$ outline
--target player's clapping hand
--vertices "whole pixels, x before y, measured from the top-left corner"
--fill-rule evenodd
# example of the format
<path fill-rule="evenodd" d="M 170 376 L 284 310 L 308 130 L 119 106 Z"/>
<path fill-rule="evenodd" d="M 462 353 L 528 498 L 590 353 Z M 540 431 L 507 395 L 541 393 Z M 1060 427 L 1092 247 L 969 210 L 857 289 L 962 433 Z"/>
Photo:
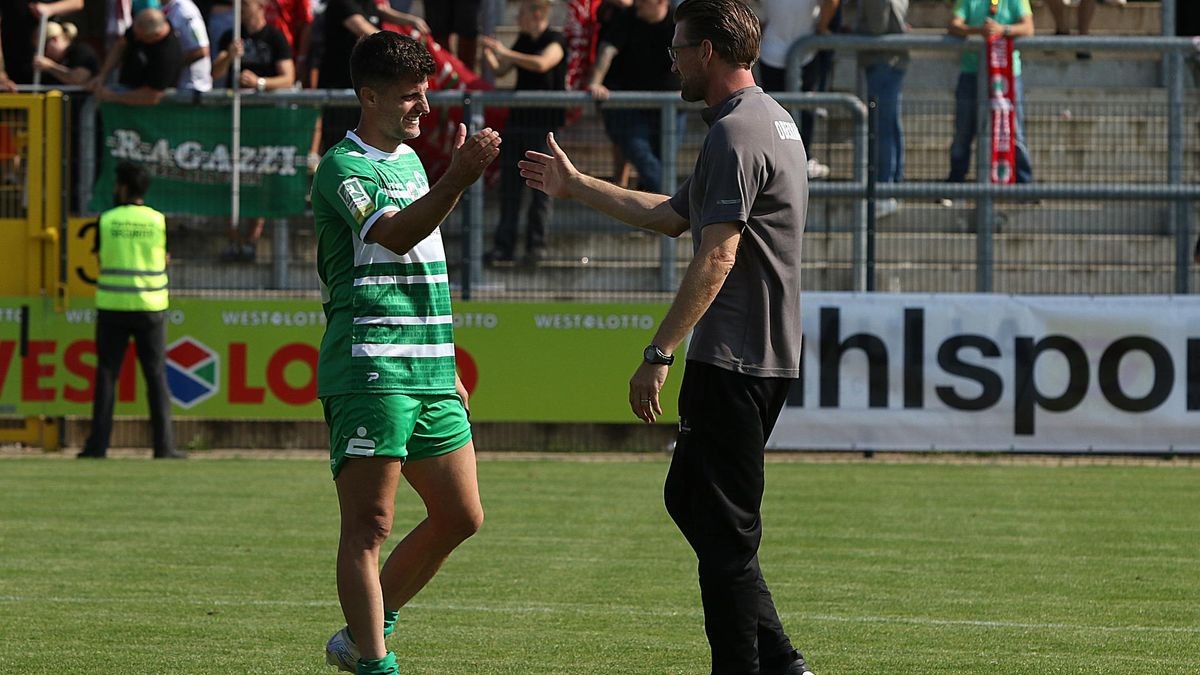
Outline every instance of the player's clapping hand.
<path fill-rule="evenodd" d="M 460 123 L 450 164 L 445 175 L 458 190 L 464 190 L 481 176 L 487 167 L 498 157 L 501 141 L 499 133 L 488 127 L 467 138 L 465 125 Z"/>
<path fill-rule="evenodd" d="M 540 152 L 530 150 L 525 153 L 526 159 L 518 163 L 522 177 L 526 179 L 526 184 L 545 193 L 551 197 L 560 198 L 568 197 L 570 183 L 579 173 L 563 150 L 556 143 L 553 132 L 547 134 L 547 144 L 552 154 L 548 155 Z"/>

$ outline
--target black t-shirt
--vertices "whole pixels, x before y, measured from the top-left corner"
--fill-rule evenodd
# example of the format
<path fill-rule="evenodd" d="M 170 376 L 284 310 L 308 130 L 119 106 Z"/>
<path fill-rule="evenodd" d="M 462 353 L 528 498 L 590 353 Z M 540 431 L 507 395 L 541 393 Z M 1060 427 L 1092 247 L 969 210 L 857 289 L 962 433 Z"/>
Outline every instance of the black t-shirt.
<path fill-rule="evenodd" d="M 630 91 L 664 91 L 679 90 L 680 86 L 678 79 L 671 69 L 672 65 L 668 51 L 674 36 L 675 25 L 670 13 L 658 24 L 649 24 L 638 18 L 634 8 L 629 8 L 619 15 L 609 29 L 605 41 L 614 46 L 618 51 L 603 82 L 608 89 Z"/>
<path fill-rule="evenodd" d="M 6 72 L 13 81 L 20 84 L 28 84 L 32 82 L 32 64 L 39 25 L 39 21 L 29 10 L 29 0 L 0 0 L 0 40 L 3 44 L 3 55 Z"/>
<path fill-rule="evenodd" d="M 515 91 L 565 91 L 567 63 L 566 55 L 567 47 L 565 36 L 555 30 L 545 30 L 537 39 L 522 32 L 511 48 L 515 51 L 524 54 L 539 55 L 552 44 L 558 43 L 563 51 L 563 58 L 555 67 L 542 74 L 517 67 Z M 517 108 L 512 109 L 511 117 L 512 123 L 551 128 L 561 127 L 565 120 L 565 114 L 562 108 Z"/>
<path fill-rule="evenodd" d="M 97 74 L 100 69 L 99 59 L 94 50 L 88 44 L 78 41 L 71 43 L 65 52 L 61 64 L 69 70 L 83 68 L 93 75 Z M 48 71 L 43 71 L 43 82 L 50 85 L 63 84 L 54 74 Z"/>
<path fill-rule="evenodd" d="M 349 88 L 353 86 L 350 74 L 349 60 L 352 49 L 359 37 L 344 27 L 344 21 L 356 14 L 361 15 L 373 25 L 379 27 L 380 21 L 372 0 L 330 0 L 324 13 L 324 42 L 319 81 L 319 88 Z"/>
<path fill-rule="evenodd" d="M 173 30 L 168 33 L 166 37 L 153 44 L 138 42 L 131 27 L 125 34 L 126 42 L 118 80 L 120 84 L 131 89 L 147 86 L 160 91 L 176 86 L 183 64 L 183 54 L 181 45 Z"/>
<path fill-rule="evenodd" d="M 292 58 L 291 48 L 282 32 L 275 26 L 267 24 L 256 33 L 243 33 L 244 53 L 241 62 L 242 69 L 250 71 L 260 77 L 271 77 L 278 76 L 277 62 Z M 219 40 L 218 52 L 229 50 L 233 37 L 233 31 L 227 31 Z M 225 83 L 226 88 L 233 88 L 235 80 L 231 67 Z"/>

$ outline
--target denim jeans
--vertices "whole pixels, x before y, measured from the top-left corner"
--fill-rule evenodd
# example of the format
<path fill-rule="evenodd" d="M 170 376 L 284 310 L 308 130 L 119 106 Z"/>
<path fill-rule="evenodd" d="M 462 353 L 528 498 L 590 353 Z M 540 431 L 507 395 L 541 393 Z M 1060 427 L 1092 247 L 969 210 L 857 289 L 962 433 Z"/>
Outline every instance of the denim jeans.
<path fill-rule="evenodd" d="M 657 109 L 613 109 L 602 112 L 606 132 L 613 143 L 621 149 L 627 161 L 631 162 L 637 170 L 639 178 L 639 188 L 652 193 L 662 193 L 661 130 L 661 112 Z M 678 137 L 682 140 L 686 123 L 686 113 L 680 112 L 677 118 Z"/>
<path fill-rule="evenodd" d="M 950 155 L 950 171 L 948 182 L 963 182 L 969 169 L 971 158 L 971 145 L 975 135 L 977 120 L 977 73 L 961 72 L 959 78 L 955 94 L 955 129 Z M 1033 183 L 1033 172 L 1023 130 L 1023 88 L 1020 76 L 1014 78 L 1014 86 L 1016 158 L 1016 183 Z"/>
<path fill-rule="evenodd" d="M 876 165 L 878 182 L 887 183 L 903 182 L 904 168 L 904 139 L 901 118 L 901 91 L 906 70 L 882 63 L 866 67 L 865 72 L 869 97 L 877 100 L 877 128 L 876 139 L 877 156 Z"/>

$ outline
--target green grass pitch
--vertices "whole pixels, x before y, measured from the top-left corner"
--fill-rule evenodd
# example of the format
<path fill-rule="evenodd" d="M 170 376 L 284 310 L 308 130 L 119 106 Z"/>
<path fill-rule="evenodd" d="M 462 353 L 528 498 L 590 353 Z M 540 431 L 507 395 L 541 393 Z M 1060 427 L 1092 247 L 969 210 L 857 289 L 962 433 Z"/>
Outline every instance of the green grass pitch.
<path fill-rule="evenodd" d="M 1200 473 L 1188 467 L 898 464 L 854 463 L 770 463 L 762 563 L 789 632 L 820 675 L 891 673 L 1067 673 L 1195 674 L 1200 668 Z M 0 673 L 332 673 L 323 663 L 323 642 L 341 623 L 333 577 L 337 506 L 324 461 L 215 459 L 170 463 L 118 459 L 94 463 L 23 457 L 0 461 Z M 391 642 L 405 673 L 706 673 L 707 662 L 692 556 L 660 505 L 666 460 L 638 462 L 483 461 L 480 470 L 487 522 L 407 609 Z M 394 536 L 399 537 L 423 513 L 413 493 L 401 493 Z"/>

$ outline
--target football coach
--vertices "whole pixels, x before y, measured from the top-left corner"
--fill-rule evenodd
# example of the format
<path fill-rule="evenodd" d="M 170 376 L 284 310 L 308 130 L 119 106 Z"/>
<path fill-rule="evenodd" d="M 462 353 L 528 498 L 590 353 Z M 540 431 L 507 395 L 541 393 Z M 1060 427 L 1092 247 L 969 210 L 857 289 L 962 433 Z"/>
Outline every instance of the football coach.
<path fill-rule="evenodd" d="M 765 445 L 799 371 L 801 347 L 800 296 L 800 259 L 808 196 L 806 151 L 790 114 L 756 85 L 750 69 L 759 56 L 761 33 L 757 16 L 740 0 L 684 0 L 675 11 L 676 27 L 669 54 L 681 81 L 683 100 L 706 102 L 702 115 L 709 129 L 692 173 L 672 197 L 627 190 L 579 172 L 549 134 L 550 155 L 529 150 L 520 165 L 526 183 L 556 198 L 574 199 L 633 226 L 675 237 L 691 230 L 695 252 L 675 299 L 630 381 L 629 403 L 635 415 L 649 424 L 662 414 L 660 394 L 679 345 L 691 333 L 679 401 L 680 427 L 665 489 L 667 509 L 696 554 L 713 674 L 802 675 L 810 670 L 785 633 L 759 565 Z"/>

